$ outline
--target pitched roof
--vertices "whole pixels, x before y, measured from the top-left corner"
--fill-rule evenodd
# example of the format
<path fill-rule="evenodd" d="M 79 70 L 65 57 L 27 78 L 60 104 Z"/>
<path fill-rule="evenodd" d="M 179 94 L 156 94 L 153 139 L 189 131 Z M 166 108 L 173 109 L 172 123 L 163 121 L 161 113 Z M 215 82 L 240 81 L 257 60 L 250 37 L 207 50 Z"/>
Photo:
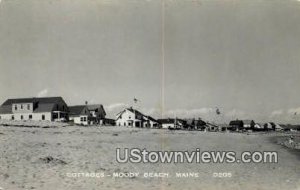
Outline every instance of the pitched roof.
<path fill-rule="evenodd" d="M 117 119 L 127 110 L 131 112 L 136 114 L 138 117 L 143 118 L 143 117 L 149 120 L 156 122 L 158 122 L 158 121 L 150 116 L 145 115 L 139 111 L 130 107 L 131 108 L 126 108 L 122 111 L 117 114 Z"/>
<path fill-rule="evenodd" d="M 230 121 L 229 125 L 234 125 L 243 126 L 243 121 L 241 120 L 232 120 L 234 121 Z"/>
<path fill-rule="evenodd" d="M 75 106 L 69 106 L 69 115 L 72 116 L 84 115 L 88 115 L 88 113 L 83 113 L 84 109 L 87 109 L 87 106 L 85 105 L 79 105 Z"/>
<path fill-rule="evenodd" d="M 51 104 L 39 104 L 39 105 L 34 111 L 34 113 L 39 113 L 44 112 L 53 111 L 54 109 L 55 104 L 53 103 Z"/>
<path fill-rule="evenodd" d="M 9 105 L 21 103 L 38 103 L 42 104 L 57 103 L 61 103 L 61 102 L 65 103 L 65 102 L 62 97 L 34 97 L 32 98 L 25 98 L 11 99 L 7 99 L 2 105 L 2 106 L 7 105 Z"/>
<path fill-rule="evenodd" d="M 90 111 L 94 111 L 98 109 L 101 109 L 104 113 L 106 116 L 106 113 L 102 104 L 94 104 L 92 105 L 87 105 L 88 110 Z"/>

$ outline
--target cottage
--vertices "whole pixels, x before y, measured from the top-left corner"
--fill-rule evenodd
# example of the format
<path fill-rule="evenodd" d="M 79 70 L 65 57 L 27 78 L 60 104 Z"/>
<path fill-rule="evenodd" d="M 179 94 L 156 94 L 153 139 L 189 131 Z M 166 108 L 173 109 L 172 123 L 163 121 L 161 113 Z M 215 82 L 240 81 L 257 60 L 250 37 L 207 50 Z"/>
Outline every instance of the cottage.
<path fill-rule="evenodd" d="M 269 123 L 265 123 L 264 126 L 264 130 L 268 131 L 275 130 L 276 125 L 272 122 L 267 122 Z"/>
<path fill-rule="evenodd" d="M 106 113 L 104 109 L 103 105 L 99 104 L 95 104 L 93 105 L 87 105 L 87 108 L 90 114 L 90 123 L 93 124 L 98 124 L 102 125 L 104 124 L 104 120 L 106 115 Z"/>
<path fill-rule="evenodd" d="M 74 124 L 83 125 L 88 125 L 90 124 L 90 120 L 91 116 L 87 106 L 85 105 L 79 105 L 75 106 L 69 106 L 69 120 L 74 122 Z"/>
<path fill-rule="evenodd" d="M 203 130 L 207 127 L 206 126 L 207 123 L 200 119 L 200 118 L 198 119 L 188 119 L 186 120 L 187 126 L 185 128 L 192 130 Z"/>
<path fill-rule="evenodd" d="M 167 119 L 159 119 L 158 121 L 160 124 L 163 130 L 164 129 L 181 129 L 185 128 L 185 127 L 187 124 L 188 123 L 184 120 L 176 118 L 175 119 L 173 118 L 169 118 Z"/>
<path fill-rule="evenodd" d="M 9 99 L 4 102 L 0 107 L 0 119 L 7 120 L 32 120 L 37 121 L 41 120 L 52 121 L 66 121 L 68 118 L 68 107 L 62 97 L 44 97 L 42 98 L 27 98 Z"/>
<path fill-rule="evenodd" d="M 243 120 L 243 129 L 250 130 L 248 129 L 253 129 L 255 125 L 255 122 L 252 120 Z"/>
<path fill-rule="evenodd" d="M 153 118 L 149 116 L 143 114 L 137 110 L 136 110 L 131 107 L 132 108 L 127 108 L 125 109 L 121 112 L 117 114 L 116 121 L 117 126 L 139 127 L 141 127 L 154 128 L 159 127 L 159 123 Z"/>
<path fill-rule="evenodd" d="M 242 129 L 244 125 L 242 120 L 232 120 L 234 121 L 230 121 L 228 129 L 233 131 L 237 131 Z"/>

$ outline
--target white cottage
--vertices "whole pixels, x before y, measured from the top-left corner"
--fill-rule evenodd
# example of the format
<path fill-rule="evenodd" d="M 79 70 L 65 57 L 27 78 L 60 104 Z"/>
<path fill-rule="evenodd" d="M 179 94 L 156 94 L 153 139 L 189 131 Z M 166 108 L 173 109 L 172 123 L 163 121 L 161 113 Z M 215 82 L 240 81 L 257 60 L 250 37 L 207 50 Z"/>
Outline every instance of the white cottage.
<path fill-rule="evenodd" d="M 69 106 L 69 111 L 70 109 L 69 116 L 69 120 L 74 122 L 74 124 L 81 125 L 89 125 L 90 123 L 90 118 L 91 116 L 87 106 L 85 105 L 78 105 L 76 106 Z"/>
<path fill-rule="evenodd" d="M 116 123 L 117 126 L 137 127 L 143 128 L 141 127 L 150 128 L 157 128 L 159 127 L 159 123 L 153 118 L 149 116 L 147 116 L 136 110 L 132 108 L 126 108 L 121 112 L 117 114 Z"/>

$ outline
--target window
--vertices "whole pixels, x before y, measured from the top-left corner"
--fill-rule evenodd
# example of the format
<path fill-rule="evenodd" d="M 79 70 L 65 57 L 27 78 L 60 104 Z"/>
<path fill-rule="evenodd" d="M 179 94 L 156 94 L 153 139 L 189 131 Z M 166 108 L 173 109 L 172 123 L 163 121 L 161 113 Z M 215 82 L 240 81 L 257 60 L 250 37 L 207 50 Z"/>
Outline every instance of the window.
<path fill-rule="evenodd" d="M 84 117 L 84 121 L 87 121 L 87 117 Z"/>
<path fill-rule="evenodd" d="M 14 115 L 12 115 L 11 119 L 14 120 Z"/>
<path fill-rule="evenodd" d="M 1 120 L 1 115 L 0 118 Z"/>
<path fill-rule="evenodd" d="M 21 104 L 21 109 L 23 109 L 23 104 Z"/>
<path fill-rule="evenodd" d="M 22 114 L 20 118 L 21 118 L 22 121 L 23 119 L 23 115 Z"/>
<path fill-rule="evenodd" d="M 15 105 L 15 110 L 17 110 L 17 105 Z"/>
<path fill-rule="evenodd" d="M 126 122 L 124 122 L 124 126 L 126 126 Z"/>
<path fill-rule="evenodd" d="M 42 115 L 42 120 L 45 120 L 45 115 Z"/>
<path fill-rule="evenodd" d="M 83 117 L 81 117 L 80 120 L 82 123 L 84 121 Z"/>
<path fill-rule="evenodd" d="M 27 110 L 30 110 L 30 104 L 27 104 Z"/>
<path fill-rule="evenodd" d="M 32 119 L 32 115 L 29 115 L 29 119 L 31 120 Z"/>

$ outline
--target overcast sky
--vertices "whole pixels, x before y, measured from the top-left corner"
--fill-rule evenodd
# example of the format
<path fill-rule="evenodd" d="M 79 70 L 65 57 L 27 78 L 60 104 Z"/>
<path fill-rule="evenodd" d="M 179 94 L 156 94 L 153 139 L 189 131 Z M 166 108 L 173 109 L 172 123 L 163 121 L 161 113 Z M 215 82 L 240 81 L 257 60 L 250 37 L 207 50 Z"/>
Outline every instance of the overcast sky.
<path fill-rule="evenodd" d="M 0 4 L 0 101 L 10 98 L 44 96 L 62 96 L 69 105 L 83 104 L 86 99 L 91 103 L 103 103 L 111 118 L 125 106 L 131 105 L 134 97 L 140 100 L 137 106 L 146 113 L 159 117 L 162 109 L 165 116 L 202 117 L 209 120 L 252 119 L 263 121 L 300 122 L 300 1 L 294 0 L 164 0 L 95 0 L 2 0 Z M 222 114 L 218 116 L 214 113 L 217 106 Z M 162 78 L 162 63 L 166 69 Z"/>

